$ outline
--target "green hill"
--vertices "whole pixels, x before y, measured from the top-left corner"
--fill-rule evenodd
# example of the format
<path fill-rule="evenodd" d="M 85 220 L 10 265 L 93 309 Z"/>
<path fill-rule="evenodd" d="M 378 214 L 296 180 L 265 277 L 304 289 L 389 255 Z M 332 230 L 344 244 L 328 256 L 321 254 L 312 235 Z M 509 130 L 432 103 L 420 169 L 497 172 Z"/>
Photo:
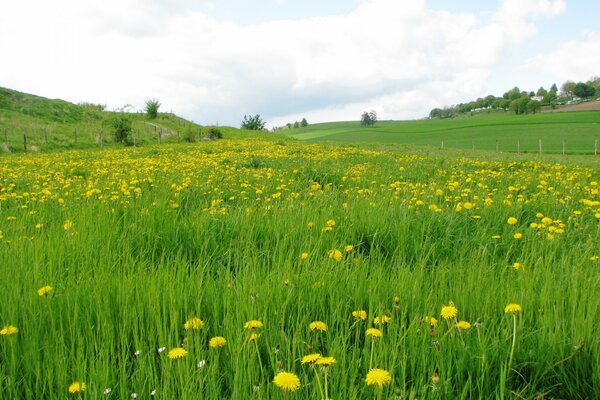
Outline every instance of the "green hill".
<path fill-rule="evenodd" d="M 123 146 L 114 142 L 112 136 L 112 121 L 120 116 L 125 116 L 131 121 L 136 145 L 163 142 L 173 142 L 184 141 L 188 138 L 199 139 L 201 135 L 201 126 L 169 113 L 160 113 L 157 119 L 151 120 L 141 113 L 123 113 L 102 111 L 102 107 L 94 104 L 76 105 L 63 100 L 49 99 L 0 87 L 0 152 L 23 152 L 25 148 L 24 143 L 24 136 L 26 136 L 27 150 L 31 152 L 79 148 L 98 148 L 102 139 L 102 146 Z"/>
<path fill-rule="evenodd" d="M 340 122 L 315 124 L 303 129 L 292 129 L 288 131 L 291 136 L 301 140 L 349 143 L 392 144 L 441 147 L 443 143 L 444 148 L 495 150 L 497 144 L 499 151 L 520 152 L 538 152 L 540 139 L 544 153 L 561 153 L 563 149 L 563 141 L 567 153 L 593 153 L 596 139 L 600 139 L 600 111 L 580 112 L 546 113 L 530 115 L 516 115 L 508 113 L 494 114 L 482 114 L 463 118 L 405 121 L 380 121 L 373 127 L 365 128 L 357 122 Z"/>

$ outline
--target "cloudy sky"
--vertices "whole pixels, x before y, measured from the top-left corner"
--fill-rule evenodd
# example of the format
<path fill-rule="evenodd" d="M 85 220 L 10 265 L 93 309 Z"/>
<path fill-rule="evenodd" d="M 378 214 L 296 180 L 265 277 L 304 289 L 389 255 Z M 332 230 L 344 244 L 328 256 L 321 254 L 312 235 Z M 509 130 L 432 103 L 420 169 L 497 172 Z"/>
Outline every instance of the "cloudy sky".
<path fill-rule="evenodd" d="M 381 119 L 408 119 L 425 117 L 431 108 L 470 100 L 490 94 L 500 95 L 515 85 L 527 90 L 571 80 L 585 80 L 600 73 L 600 2 L 586 0 L 178 0 L 23 0 L 3 2 L 0 12 L 0 86 L 53 98 L 107 104 L 110 110 L 129 104 L 140 110 L 148 97 L 160 99 L 164 111 L 173 111 L 198 123 L 238 126 L 244 114 L 261 114 L 271 127 L 305 117 L 310 122 L 359 119 L 362 110 L 376 110 Z"/>

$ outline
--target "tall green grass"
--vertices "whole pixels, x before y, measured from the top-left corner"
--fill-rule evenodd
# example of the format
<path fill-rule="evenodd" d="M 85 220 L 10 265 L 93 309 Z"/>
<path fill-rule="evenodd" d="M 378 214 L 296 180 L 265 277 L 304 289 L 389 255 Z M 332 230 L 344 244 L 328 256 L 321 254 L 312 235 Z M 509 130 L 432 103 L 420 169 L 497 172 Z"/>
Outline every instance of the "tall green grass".
<path fill-rule="evenodd" d="M 278 399 L 286 396 L 271 382 L 279 370 L 297 373 L 303 386 L 287 398 L 321 398 L 313 369 L 299 361 L 313 351 L 337 358 L 328 371 L 331 399 L 375 399 L 375 390 L 364 383 L 369 367 L 384 368 L 392 374 L 392 384 L 384 387 L 383 398 L 555 398 L 586 399 L 600 397 L 600 352 L 596 316 L 600 313 L 598 244 L 598 168 L 525 160 L 492 161 L 441 154 L 404 154 L 250 138 L 192 145 L 172 145 L 130 149 L 13 156 L 0 158 L 0 327 L 11 323 L 20 330 L 15 336 L 0 336 L 0 377 L 2 398 L 65 398 L 71 381 L 86 382 L 85 398 L 104 398 L 103 392 L 110 387 L 110 398 L 129 399 L 134 392 L 141 398 L 192 398 Z M 470 321 L 472 329 L 462 332 L 439 316 L 441 307 L 452 300 L 458 309 L 458 320 Z M 507 369 L 513 334 L 513 318 L 503 312 L 508 303 L 519 303 L 524 311 L 517 316 L 517 341 L 511 370 Z M 384 336 L 375 342 L 371 365 L 371 341 L 364 334 L 380 314 L 392 317 L 382 329 Z M 256 350 L 243 323 L 253 318 L 263 322 Z M 200 331 L 185 331 L 182 324 L 193 315 L 202 318 L 206 324 Z M 181 360 L 169 360 L 168 350 L 182 345 L 190 354 Z M 207 342 L 212 336 L 225 336 L 227 346 L 211 350 Z M 328 324 L 327 332 L 311 332 L 307 326 L 316 319 Z M 532 229 L 530 223 L 541 223 L 540 212 L 554 221 L 543 229 Z M 355 320 L 350 313 L 361 308 L 369 313 L 366 321 Z M 558 226 L 562 222 L 565 230 L 548 240 L 549 226 Z M 49 296 L 41 297 L 35 291 L 46 284 L 54 287 Z M 344 254 L 339 263 L 327 256 L 333 248 Z M 434 328 L 423 319 L 432 315 L 440 321 Z M 322 232 L 330 219 L 336 221 L 331 232 Z M 517 225 L 508 225 L 508 217 L 518 217 Z M 524 270 L 513 269 L 515 261 L 524 264 Z"/>

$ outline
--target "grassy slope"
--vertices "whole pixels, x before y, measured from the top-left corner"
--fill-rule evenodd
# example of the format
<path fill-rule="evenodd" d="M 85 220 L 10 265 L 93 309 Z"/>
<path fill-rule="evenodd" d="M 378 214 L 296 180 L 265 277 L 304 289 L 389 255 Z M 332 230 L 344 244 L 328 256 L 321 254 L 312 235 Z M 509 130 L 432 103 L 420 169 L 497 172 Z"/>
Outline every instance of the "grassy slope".
<path fill-rule="evenodd" d="M 470 117 L 446 120 L 383 121 L 371 128 L 363 128 L 356 122 L 341 122 L 310 125 L 306 130 L 299 129 L 291 131 L 291 136 L 303 140 L 351 143 L 357 142 L 398 144 L 440 147 L 443 140 L 445 147 L 462 148 L 470 148 L 474 146 L 478 149 L 491 150 L 495 149 L 497 139 L 501 151 L 517 151 L 517 142 L 520 141 L 521 151 L 534 152 L 538 150 L 538 140 L 542 139 L 544 152 L 561 152 L 564 139 L 568 153 L 591 153 L 594 149 L 594 140 L 600 137 L 600 112 L 585 112 L 546 113 L 533 115 L 519 116 L 508 114 L 479 115 Z"/>
<path fill-rule="evenodd" d="M 23 137 L 25 130 L 30 151 L 49 151 L 63 149 L 99 147 L 99 140 L 101 131 L 105 146 L 122 146 L 112 142 L 111 121 L 118 113 L 110 112 L 99 112 L 61 100 L 48 99 L 0 87 L 0 142 L 8 144 L 3 146 L 4 152 L 7 148 L 12 152 L 23 152 Z M 182 141 L 185 132 L 189 131 L 199 134 L 200 126 L 172 114 L 161 113 L 156 120 L 148 120 L 144 114 L 128 114 L 132 121 L 137 144 L 157 143 L 160 130 L 163 142 L 177 142 L 179 133 Z"/>

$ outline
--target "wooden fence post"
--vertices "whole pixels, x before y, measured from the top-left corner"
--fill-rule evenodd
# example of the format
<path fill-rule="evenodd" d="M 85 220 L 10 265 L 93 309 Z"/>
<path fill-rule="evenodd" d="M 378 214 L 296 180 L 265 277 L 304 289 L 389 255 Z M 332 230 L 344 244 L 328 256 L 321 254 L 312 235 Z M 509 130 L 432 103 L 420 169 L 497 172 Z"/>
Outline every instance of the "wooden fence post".
<path fill-rule="evenodd" d="M 595 142 L 595 156 L 598 156 L 598 139 L 596 139 Z"/>
<path fill-rule="evenodd" d="M 27 131 L 28 130 L 24 129 L 23 140 L 23 145 L 24 151 L 26 154 L 27 150 Z"/>
<path fill-rule="evenodd" d="M 562 154 L 565 155 L 566 149 L 566 145 L 565 140 L 563 140 L 562 145 Z"/>
<path fill-rule="evenodd" d="M 517 153 L 520 154 L 520 140 L 518 140 L 517 143 Z"/>
<path fill-rule="evenodd" d="M 159 144 L 162 144 L 162 129 L 159 130 L 159 136 L 158 134 L 159 140 Z"/>
<path fill-rule="evenodd" d="M 100 134 L 100 148 L 103 148 L 103 130 L 101 127 Z"/>
<path fill-rule="evenodd" d="M 542 139 L 539 139 L 539 154 L 541 155 L 543 151 L 542 144 Z"/>
<path fill-rule="evenodd" d="M 74 141 L 76 145 L 77 143 L 77 128 L 75 128 L 74 135 Z"/>

